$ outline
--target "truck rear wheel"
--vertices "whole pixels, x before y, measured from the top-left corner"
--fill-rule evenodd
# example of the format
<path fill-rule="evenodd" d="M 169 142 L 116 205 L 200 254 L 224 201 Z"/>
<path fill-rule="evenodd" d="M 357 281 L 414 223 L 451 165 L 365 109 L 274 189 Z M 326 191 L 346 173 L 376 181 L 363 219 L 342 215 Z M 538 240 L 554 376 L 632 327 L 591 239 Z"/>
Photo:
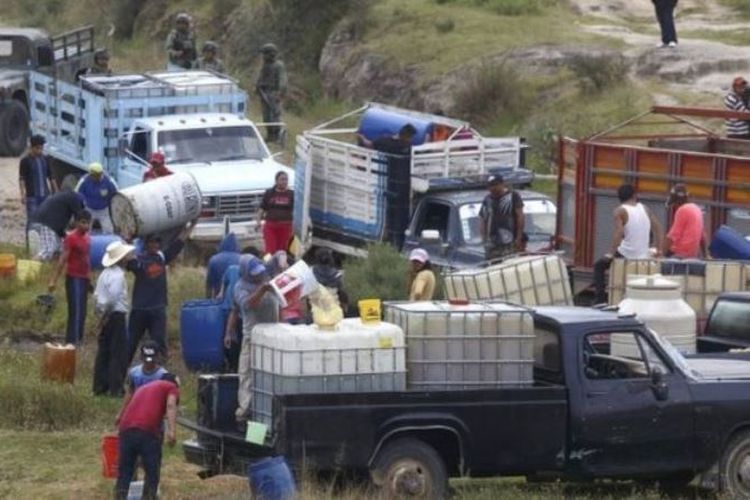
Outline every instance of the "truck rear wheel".
<path fill-rule="evenodd" d="M 20 102 L 16 100 L 11 100 L 0 107 L 0 154 L 7 156 L 19 156 L 24 152 L 27 146 L 29 131 L 29 115 L 24 105 Z"/>
<path fill-rule="evenodd" d="M 442 499 L 446 497 L 448 476 L 445 464 L 435 449 L 420 440 L 409 438 L 402 438 L 387 444 L 378 454 L 371 470 L 371 478 L 374 484 L 382 489 L 387 498 L 404 498 Z"/>
<path fill-rule="evenodd" d="M 728 445 L 721 460 L 720 469 L 720 487 L 724 494 L 729 498 L 750 498 L 750 432 L 746 431 L 736 436 Z"/>

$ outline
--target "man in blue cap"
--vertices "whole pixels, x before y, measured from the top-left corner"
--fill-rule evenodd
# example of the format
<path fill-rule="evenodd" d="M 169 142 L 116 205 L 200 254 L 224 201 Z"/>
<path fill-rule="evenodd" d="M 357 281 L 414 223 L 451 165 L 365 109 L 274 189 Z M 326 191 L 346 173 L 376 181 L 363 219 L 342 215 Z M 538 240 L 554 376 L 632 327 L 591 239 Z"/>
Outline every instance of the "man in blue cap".
<path fill-rule="evenodd" d="M 245 420 L 250 406 L 250 393 L 252 382 L 250 341 L 252 329 L 258 323 L 278 323 L 279 309 L 279 303 L 271 292 L 271 288 L 266 268 L 261 260 L 251 255 L 243 255 L 240 260 L 240 279 L 235 286 L 233 307 L 225 331 L 225 344 L 227 339 L 231 340 L 235 335 L 235 324 L 239 313 L 243 322 L 243 337 L 238 372 L 239 376 L 238 407 L 236 411 L 236 417 L 238 421 Z"/>

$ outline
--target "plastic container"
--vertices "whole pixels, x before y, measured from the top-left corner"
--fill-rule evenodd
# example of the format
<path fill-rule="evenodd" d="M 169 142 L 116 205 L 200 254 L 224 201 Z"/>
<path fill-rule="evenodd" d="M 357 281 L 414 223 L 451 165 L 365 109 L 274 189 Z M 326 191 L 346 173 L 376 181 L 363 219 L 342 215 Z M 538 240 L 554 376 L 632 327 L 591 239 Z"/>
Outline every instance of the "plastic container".
<path fill-rule="evenodd" d="M 750 242 L 740 233 L 727 225 L 722 225 L 715 233 L 709 248 L 711 254 L 713 258 L 721 259 L 750 260 Z"/>
<path fill-rule="evenodd" d="M 531 311 L 523 307 L 500 303 L 456 305 L 445 302 L 417 302 L 413 303 L 386 303 L 385 319 L 402 327 L 406 333 L 408 384 L 409 388 L 425 390 L 438 390 L 510 387 L 525 387 L 533 385 L 533 373 L 534 325 Z"/>
<path fill-rule="evenodd" d="M 364 324 L 359 318 L 349 318 L 340 322 L 335 330 L 322 330 L 313 325 L 259 324 L 252 330 L 251 361 L 253 378 L 251 420 L 272 425 L 272 400 L 274 395 L 281 394 L 361 392 L 383 392 L 406 390 L 405 348 L 403 331 L 398 326 L 383 322 L 376 324 Z"/>
<path fill-rule="evenodd" d="M 111 218 L 117 232 L 124 235 L 141 236 L 177 228 L 200 216 L 202 197 L 197 183 L 191 174 L 184 172 L 179 172 L 145 183 L 139 184 L 120 190 L 112 199 L 110 209 Z"/>
<path fill-rule="evenodd" d="M 19 281 L 28 282 L 34 281 L 38 279 L 42 268 L 42 263 L 38 261 L 20 259 L 17 260 L 16 277 Z"/>
<path fill-rule="evenodd" d="M 106 249 L 109 244 L 115 241 L 122 241 L 121 236 L 110 234 L 99 234 L 90 236 L 90 249 L 89 253 L 90 257 L 90 262 L 92 269 L 102 269 L 103 267 L 102 260 L 106 252 Z"/>
<path fill-rule="evenodd" d="M 76 362 L 76 347 L 71 344 L 60 344 L 48 342 L 44 344 L 43 351 L 42 378 L 59 382 L 72 384 L 75 378 Z"/>
<path fill-rule="evenodd" d="M 307 296 L 317 290 L 318 284 L 312 270 L 304 261 L 300 259 L 293 265 L 270 281 L 271 288 L 278 299 L 282 308 L 299 301 L 303 297 Z"/>
<path fill-rule="evenodd" d="M 290 500 L 294 498 L 296 494 L 296 490 L 294 480 L 291 472 L 285 460 L 282 456 L 265 458 L 250 464 L 247 471 L 250 487 L 254 494 L 254 498 L 262 500 Z"/>
<path fill-rule="evenodd" d="M 358 306 L 361 320 L 365 323 L 379 323 L 381 320 L 381 303 L 380 299 L 363 299 L 358 302 Z"/>
<path fill-rule="evenodd" d="M 102 476 L 105 478 L 117 478 L 118 474 L 118 457 L 119 437 L 115 434 L 109 434 L 102 437 L 101 446 L 102 472 Z"/>
<path fill-rule="evenodd" d="M 659 335 L 667 339 L 681 352 L 685 354 L 692 354 L 696 352 L 696 315 L 692 308 L 682 299 L 681 285 L 676 281 L 657 276 L 649 276 L 628 281 L 626 297 L 619 305 L 619 312 L 623 314 L 635 314 L 651 329 Z M 611 354 L 615 355 L 633 357 L 640 357 L 640 351 L 632 335 L 612 335 Z"/>
<path fill-rule="evenodd" d="M 474 269 L 450 273 L 445 276 L 445 285 L 447 300 L 502 300 L 524 305 L 574 305 L 567 268 L 563 260 L 558 255 L 547 255 L 545 256 L 527 256 L 508 259 L 497 265 L 481 269 Z"/>
<path fill-rule="evenodd" d="M 401 128 L 407 124 L 410 124 L 415 127 L 416 133 L 412 141 L 412 145 L 419 145 L 424 143 L 433 130 L 433 123 L 422 118 L 378 107 L 371 107 L 362 115 L 357 133 L 363 134 L 368 140 L 374 140 L 384 136 L 390 136 L 397 135 Z"/>
<path fill-rule="evenodd" d="M 4 253 L 6 254 L 0 254 L 0 277 L 6 278 L 14 276 L 16 273 L 16 258 L 14 254 Z"/>
<path fill-rule="evenodd" d="M 180 316 L 180 331 L 182 355 L 186 366 L 193 371 L 220 371 L 224 365 L 224 349 L 223 342 L 224 330 L 227 312 L 221 307 L 221 303 L 213 300 L 196 300 L 183 303 Z"/>

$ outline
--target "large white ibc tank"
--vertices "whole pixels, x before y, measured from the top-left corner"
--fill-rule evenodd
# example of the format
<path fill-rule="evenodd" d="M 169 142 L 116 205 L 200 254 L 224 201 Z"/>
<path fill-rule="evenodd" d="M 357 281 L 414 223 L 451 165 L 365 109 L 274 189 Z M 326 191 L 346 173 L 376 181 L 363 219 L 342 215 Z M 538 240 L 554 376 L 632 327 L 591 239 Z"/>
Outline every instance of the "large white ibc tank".
<path fill-rule="evenodd" d="M 110 212 L 112 220 L 118 233 L 133 236 L 143 236 L 179 227 L 199 217 L 201 209 L 201 192 L 195 179 L 190 173 L 180 172 L 120 190 L 111 201 Z"/>
<path fill-rule="evenodd" d="M 648 276 L 629 280 L 627 284 L 625 299 L 619 304 L 619 312 L 625 314 L 635 314 L 648 327 L 674 345 L 680 352 L 688 354 L 695 353 L 696 345 L 696 313 L 682 297 L 681 283 L 659 276 Z M 611 350 L 613 355 L 630 356 L 640 356 L 638 349 L 634 344 L 632 336 L 613 336 Z"/>

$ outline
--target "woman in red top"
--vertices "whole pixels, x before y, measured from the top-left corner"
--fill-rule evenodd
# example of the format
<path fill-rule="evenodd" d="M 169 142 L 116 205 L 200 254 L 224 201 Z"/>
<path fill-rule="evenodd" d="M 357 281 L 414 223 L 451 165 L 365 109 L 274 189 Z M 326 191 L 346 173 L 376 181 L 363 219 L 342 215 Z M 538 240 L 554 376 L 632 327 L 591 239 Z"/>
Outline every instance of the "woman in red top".
<path fill-rule="evenodd" d="M 259 214 L 260 223 L 263 224 L 263 236 L 265 244 L 265 253 L 273 255 L 280 250 L 286 251 L 293 234 L 292 220 L 293 218 L 294 192 L 288 189 L 288 175 L 280 170 L 275 177 L 275 185 L 264 193 Z"/>

